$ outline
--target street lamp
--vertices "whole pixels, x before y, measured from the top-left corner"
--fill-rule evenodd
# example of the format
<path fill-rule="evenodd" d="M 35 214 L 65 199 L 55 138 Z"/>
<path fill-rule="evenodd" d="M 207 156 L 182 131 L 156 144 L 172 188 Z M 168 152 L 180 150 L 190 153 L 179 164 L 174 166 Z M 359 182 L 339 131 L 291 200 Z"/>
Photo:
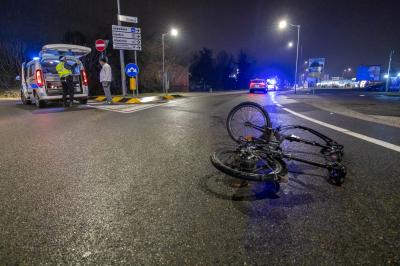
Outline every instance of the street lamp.
<path fill-rule="evenodd" d="M 293 42 L 289 42 L 288 45 L 289 48 L 292 48 L 293 46 Z"/>
<path fill-rule="evenodd" d="M 179 32 L 177 29 L 173 28 L 167 33 L 163 33 L 162 36 L 162 74 L 162 82 L 163 92 L 167 94 L 169 94 L 165 85 L 166 81 L 165 68 L 165 37 L 169 35 L 176 37 L 178 36 Z"/>
<path fill-rule="evenodd" d="M 279 22 L 278 26 L 280 30 L 284 30 L 285 29 L 289 26 L 297 28 L 297 47 L 296 58 L 295 77 L 295 84 L 294 89 L 295 87 L 295 94 L 297 91 L 297 81 L 298 67 L 299 51 L 300 33 L 301 25 L 295 25 L 290 23 L 285 20 L 283 20 Z M 289 47 L 291 47 L 290 45 Z"/>
<path fill-rule="evenodd" d="M 288 24 L 286 20 L 283 20 L 279 22 L 279 29 L 281 29 L 282 30 L 286 28 Z"/>

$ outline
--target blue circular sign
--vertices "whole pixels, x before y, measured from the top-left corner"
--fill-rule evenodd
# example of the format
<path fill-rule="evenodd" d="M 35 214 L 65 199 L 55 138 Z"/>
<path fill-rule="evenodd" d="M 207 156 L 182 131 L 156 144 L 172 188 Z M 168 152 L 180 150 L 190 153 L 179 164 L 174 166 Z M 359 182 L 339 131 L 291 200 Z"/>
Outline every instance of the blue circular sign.
<path fill-rule="evenodd" d="M 139 69 L 137 65 L 133 63 L 130 63 L 126 65 L 125 70 L 126 73 L 128 77 L 136 77 L 139 73 Z"/>

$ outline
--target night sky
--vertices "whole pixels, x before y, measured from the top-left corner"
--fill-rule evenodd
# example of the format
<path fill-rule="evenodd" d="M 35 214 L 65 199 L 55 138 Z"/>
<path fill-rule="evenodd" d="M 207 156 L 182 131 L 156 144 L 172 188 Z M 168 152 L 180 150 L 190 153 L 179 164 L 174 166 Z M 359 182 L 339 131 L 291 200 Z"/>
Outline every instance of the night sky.
<path fill-rule="evenodd" d="M 341 75 L 344 68 L 350 67 L 354 68 L 360 64 L 380 64 L 386 69 L 390 49 L 394 49 L 397 53 L 394 59 L 395 68 L 400 66 L 400 1 L 357 0 L 337 1 L 322 0 L 296 1 L 282 0 L 278 1 L 260 0 L 201 0 L 194 1 L 172 0 L 121 0 L 122 14 L 140 17 L 140 26 L 145 34 L 161 34 L 174 25 L 181 30 L 181 37 L 173 43 L 187 54 L 202 47 L 208 47 L 216 52 L 223 49 L 236 54 L 242 47 L 257 59 L 258 63 L 267 67 L 273 67 L 291 69 L 295 61 L 295 49 L 287 49 L 287 41 L 296 41 L 296 29 L 283 32 L 277 31 L 277 22 L 286 16 L 292 24 L 302 24 L 301 44 L 303 48 L 303 62 L 310 57 L 327 57 L 327 72 L 333 75 Z M 93 38 L 96 32 L 111 32 L 111 24 L 116 24 L 116 0 L 55 0 L 51 1 L 35 0 L 2 0 L 0 21 L 1 29 L 0 38 L 18 38 L 38 45 L 59 42 L 66 30 L 78 30 Z"/>

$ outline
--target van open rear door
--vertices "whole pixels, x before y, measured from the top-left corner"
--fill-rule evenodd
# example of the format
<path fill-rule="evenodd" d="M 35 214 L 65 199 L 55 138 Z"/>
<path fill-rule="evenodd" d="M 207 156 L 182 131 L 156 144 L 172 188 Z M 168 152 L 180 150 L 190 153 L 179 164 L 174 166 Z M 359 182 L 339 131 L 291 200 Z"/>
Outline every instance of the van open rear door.
<path fill-rule="evenodd" d="M 91 48 L 83 46 L 66 44 L 50 44 L 42 47 L 40 54 L 41 57 L 48 55 L 53 56 L 67 55 L 72 56 L 79 58 L 88 54 L 91 52 Z"/>

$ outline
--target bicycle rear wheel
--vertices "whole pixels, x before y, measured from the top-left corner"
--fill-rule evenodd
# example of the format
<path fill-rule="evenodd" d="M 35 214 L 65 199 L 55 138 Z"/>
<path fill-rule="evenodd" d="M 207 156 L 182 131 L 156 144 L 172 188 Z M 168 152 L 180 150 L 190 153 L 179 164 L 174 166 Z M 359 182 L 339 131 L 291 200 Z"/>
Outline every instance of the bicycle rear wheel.
<path fill-rule="evenodd" d="M 224 173 L 237 178 L 252 181 L 266 182 L 279 181 L 281 176 L 284 176 L 287 172 L 286 164 L 281 160 L 267 156 L 267 158 L 260 158 L 250 153 L 245 154 L 240 150 L 234 150 L 225 148 L 215 151 L 211 156 L 211 162 L 217 169 Z"/>
<path fill-rule="evenodd" d="M 232 109 L 229 114 L 227 120 L 226 126 L 229 134 L 232 139 L 237 142 L 240 142 L 240 139 L 247 139 L 262 138 L 267 140 L 270 138 L 271 132 L 267 130 L 263 132 L 248 125 L 250 124 L 258 127 L 267 129 L 272 127 L 269 115 L 263 108 L 262 106 L 256 103 L 250 102 L 243 102 Z"/>

